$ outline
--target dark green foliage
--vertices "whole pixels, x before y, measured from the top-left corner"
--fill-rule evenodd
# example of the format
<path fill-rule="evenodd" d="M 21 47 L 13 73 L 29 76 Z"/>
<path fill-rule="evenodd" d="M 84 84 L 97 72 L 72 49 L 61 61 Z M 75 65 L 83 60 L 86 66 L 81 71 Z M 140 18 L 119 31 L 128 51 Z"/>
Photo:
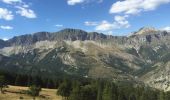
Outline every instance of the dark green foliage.
<path fill-rule="evenodd" d="M 165 100 L 165 93 L 162 91 L 160 91 L 159 96 L 159 100 Z"/>
<path fill-rule="evenodd" d="M 69 100 L 81 100 L 80 91 L 80 83 L 76 81 L 76 82 L 73 83 L 73 88 L 69 97 Z"/>
<path fill-rule="evenodd" d="M 29 87 L 28 94 L 29 94 L 34 97 L 33 98 L 34 100 L 37 95 L 38 97 L 41 90 L 41 87 L 34 85 L 33 85 Z"/>
<path fill-rule="evenodd" d="M 131 94 L 129 97 L 129 100 L 137 100 L 135 94 Z"/>
<path fill-rule="evenodd" d="M 118 99 L 116 100 L 127 100 L 127 96 L 126 98 L 125 94 L 123 90 L 119 90 Z"/>
<path fill-rule="evenodd" d="M 170 100 L 170 91 L 169 91 L 165 93 L 165 100 Z"/>
<path fill-rule="evenodd" d="M 86 85 L 81 88 L 81 93 L 80 91 L 81 99 L 82 100 L 96 100 L 97 90 L 96 92 L 96 87 L 94 85 L 88 84 L 90 85 Z"/>
<path fill-rule="evenodd" d="M 152 47 L 148 46 L 141 46 L 139 50 L 139 54 L 144 58 L 148 60 L 154 61 L 157 60 L 159 59 L 157 59 L 159 55 L 154 51 Z"/>
<path fill-rule="evenodd" d="M 65 80 L 64 79 L 63 83 L 61 83 L 58 89 L 57 94 L 60 95 L 65 98 L 68 99 L 69 95 L 70 97 L 71 89 L 71 83 L 69 81 Z"/>
<path fill-rule="evenodd" d="M 136 56 L 139 57 L 139 56 L 135 48 L 130 48 L 126 50 L 126 52 Z"/>
<path fill-rule="evenodd" d="M 62 77 L 53 79 L 36 76 L 25 75 L 19 74 L 18 75 L 6 73 L 2 73 L 1 75 L 0 73 L 0 85 L 1 85 L 3 89 L 6 85 L 6 84 L 15 85 L 15 83 L 16 83 L 22 86 L 30 86 L 28 93 L 34 97 L 39 95 L 39 93 L 41 90 L 41 88 L 36 86 L 38 86 L 51 88 L 58 88 L 58 90 L 57 95 L 61 95 L 64 99 L 71 100 L 170 100 L 170 92 L 165 92 L 154 89 L 141 85 L 136 85 L 125 82 L 124 83 L 118 82 L 114 83 L 114 82 L 102 79 L 98 80 L 84 78 L 78 77 L 80 78 L 65 76 L 65 78 Z M 5 81 L 8 80 L 8 83 Z"/>
<path fill-rule="evenodd" d="M 0 75 L 0 89 L 1 93 L 4 93 L 3 88 L 7 87 L 7 84 L 4 76 L 2 75 Z"/>
<path fill-rule="evenodd" d="M 100 80 L 99 79 L 97 86 L 98 84 L 97 93 L 97 100 L 102 100 L 102 96 L 103 88 L 103 82 Z"/>
<path fill-rule="evenodd" d="M 20 83 L 21 77 L 20 75 L 17 75 L 15 82 L 15 85 L 18 86 L 19 86 L 21 82 Z"/>
<path fill-rule="evenodd" d="M 66 84 L 65 81 L 59 85 L 59 92 L 61 92 L 63 96 L 65 95 L 65 99 L 68 99 L 68 100 L 170 100 L 170 92 L 165 92 L 153 89 L 149 87 L 145 87 L 145 86 L 139 85 L 140 86 L 128 85 L 129 84 L 125 85 L 125 84 L 115 84 L 115 83 L 109 81 L 103 80 L 103 81 L 94 81 L 94 80 L 88 80 L 88 81 L 84 82 L 80 80 L 81 81 L 70 80 L 66 82 L 74 82 L 71 85 L 72 88 L 67 88 L 67 91 L 65 90 L 66 88 L 65 87 L 68 87 L 65 85 L 64 88 L 60 88 L 63 87 L 63 83 Z M 70 95 L 67 94 L 69 90 Z M 65 95 L 65 93 L 68 95 Z M 64 91 L 66 92 L 64 93 Z"/>
<path fill-rule="evenodd" d="M 117 87 L 111 82 L 107 82 L 104 87 L 103 93 L 102 97 L 103 95 L 102 99 L 103 97 L 103 100 L 112 100 L 117 99 Z"/>

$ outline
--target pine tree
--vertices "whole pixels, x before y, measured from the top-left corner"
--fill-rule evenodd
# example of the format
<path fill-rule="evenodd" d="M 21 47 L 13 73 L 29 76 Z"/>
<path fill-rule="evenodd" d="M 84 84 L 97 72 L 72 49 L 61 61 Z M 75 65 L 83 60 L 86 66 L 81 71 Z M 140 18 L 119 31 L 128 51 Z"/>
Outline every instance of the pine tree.
<path fill-rule="evenodd" d="M 148 90 L 144 90 L 140 98 L 140 100 L 150 100 L 149 97 L 150 96 L 147 91 Z"/>
<path fill-rule="evenodd" d="M 63 83 L 61 83 L 58 89 L 57 94 L 60 95 L 66 99 L 68 99 L 69 95 L 70 97 L 71 88 L 71 84 L 66 80 L 64 80 Z"/>
<path fill-rule="evenodd" d="M 170 91 L 166 92 L 165 96 L 165 100 L 170 100 Z"/>
<path fill-rule="evenodd" d="M 48 78 L 47 84 L 48 85 L 45 87 L 50 88 L 54 87 L 53 81 L 49 79 Z"/>
<path fill-rule="evenodd" d="M 103 88 L 103 84 L 99 79 L 98 84 L 97 90 L 98 88 L 97 95 L 97 100 L 102 100 L 102 96 Z"/>
<path fill-rule="evenodd" d="M 129 96 L 129 100 L 137 100 L 134 94 L 132 94 Z"/>
<path fill-rule="evenodd" d="M 160 91 L 159 96 L 159 100 L 165 100 L 165 93 L 162 91 Z"/>
<path fill-rule="evenodd" d="M 7 82 L 6 84 L 5 77 L 2 75 L 0 75 L 0 89 L 1 93 L 4 93 L 3 88 L 7 87 Z"/>
<path fill-rule="evenodd" d="M 80 97 L 82 98 L 79 100 L 96 100 L 97 98 L 97 91 L 96 87 L 92 84 L 87 84 L 89 85 L 86 85 L 82 87 L 81 88 Z"/>
<path fill-rule="evenodd" d="M 102 98 L 104 100 L 113 100 L 114 96 L 113 95 L 113 87 L 112 83 L 108 82 L 107 82 L 104 87 Z"/>
<path fill-rule="evenodd" d="M 31 76 L 27 76 L 27 86 L 29 87 L 31 84 Z"/>
<path fill-rule="evenodd" d="M 120 90 L 118 97 L 118 100 L 127 100 L 127 99 L 123 91 L 124 90 Z"/>
<path fill-rule="evenodd" d="M 17 75 L 15 81 L 15 85 L 18 86 L 20 85 L 21 77 L 20 75 Z"/>
<path fill-rule="evenodd" d="M 69 99 L 70 100 L 81 100 L 80 93 L 80 84 L 77 82 L 75 82 L 70 96 Z"/>
<path fill-rule="evenodd" d="M 37 95 L 38 97 L 41 90 L 41 87 L 37 87 L 36 85 L 33 85 L 29 87 L 28 93 L 32 96 L 33 96 L 33 100 L 35 100 L 35 98 Z"/>

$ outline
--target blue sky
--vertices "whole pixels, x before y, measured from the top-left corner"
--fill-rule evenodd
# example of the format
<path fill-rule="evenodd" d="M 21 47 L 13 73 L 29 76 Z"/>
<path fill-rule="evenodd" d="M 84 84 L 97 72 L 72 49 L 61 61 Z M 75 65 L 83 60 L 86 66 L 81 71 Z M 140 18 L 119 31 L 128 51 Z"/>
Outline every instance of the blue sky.
<path fill-rule="evenodd" d="M 170 7 L 170 0 L 113 0 L 0 0 L 0 39 L 8 39 L 14 36 L 25 34 L 29 34 L 41 31 L 55 32 L 65 28 L 71 28 L 82 29 L 88 31 L 94 31 L 101 32 L 106 34 L 119 35 L 127 35 L 131 32 L 135 31 L 144 26 L 154 27 L 158 29 L 162 29 L 170 31 L 170 21 L 169 23 L 170 15 L 169 11 Z"/>

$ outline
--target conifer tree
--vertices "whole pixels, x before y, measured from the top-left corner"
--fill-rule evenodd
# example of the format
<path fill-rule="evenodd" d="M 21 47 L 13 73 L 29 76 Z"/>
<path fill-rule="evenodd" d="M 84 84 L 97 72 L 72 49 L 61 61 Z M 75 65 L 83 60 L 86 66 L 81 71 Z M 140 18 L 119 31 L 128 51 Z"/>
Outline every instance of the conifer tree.
<path fill-rule="evenodd" d="M 102 95 L 103 89 L 103 85 L 102 81 L 99 80 L 98 83 L 97 90 L 98 88 L 97 95 L 97 100 L 102 100 Z"/>
<path fill-rule="evenodd" d="M 81 100 L 80 93 L 80 86 L 79 82 L 75 82 L 73 85 L 73 88 L 71 94 L 69 98 L 69 100 Z"/>
<path fill-rule="evenodd" d="M 102 98 L 104 100 L 113 100 L 113 88 L 111 83 L 109 82 L 107 82 L 104 87 Z"/>
<path fill-rule="evenodd" d="M 2 75 L 0 75 L 0 89 L 1 93 L 4 93 L 3 88 L 7 87 L 7 82 L 6 84 L 5 77 Z"/>
<path fill-rule="evenodd" d="M 159 100 L 165 100 L 165 93 L 162 91 L 160 91 L 159 96 Z"/>
<path fill-rule="evenodd" d="M 15 85 L 18 86 L 20 85 L 21 80 L 21 76 L 19 75 L 17 75 L 15 81 Z"/>
<path fill-rule="evenodd" d="M 41 87 L 38 86 L 38 87 L 35 85 L 33 85 L 29 87 L 28 93 L 32 96 L 33 96 L 33 100 L 35 100 L 35 98 L 37 95 L 38 97 L 41 90 Z"/>
<path fill-rule="evenodd" d="M 68 82 L 70 81 L 64 80 L 63 83 L 61 83 L 58 89 L 57 94 L 62 96 L 63 98 L 68 99 L 69 95 L 70 97 L 71 88 L 71 84 Z"/>

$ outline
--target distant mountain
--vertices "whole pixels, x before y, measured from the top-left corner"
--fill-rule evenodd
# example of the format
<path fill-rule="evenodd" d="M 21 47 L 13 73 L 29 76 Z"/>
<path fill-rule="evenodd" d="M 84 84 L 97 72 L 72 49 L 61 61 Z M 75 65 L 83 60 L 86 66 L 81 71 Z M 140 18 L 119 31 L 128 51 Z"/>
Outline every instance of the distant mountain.
<path fill-rule="evenodd" d="M 12 46 L 13 45 L 30 45 L 35 43 L 39 41 L 49 40 L 51 38 L 51 34 L 47 32 L 39 32 L 37 33 L 24 35 L 13 37 L 13 38 L 8 40 L 7 42 Z"/>
<path fill-rule="evenodd" d="M 95 32 L 87 32 L 82 30 L 76 29 L 65 29 L 58 32 L 40 32 L 32 34 L 24 35 L 15 37 L 6 41 L 0 40 L 0 69 L 3 70 L 14 73 L 26 74 L 31 75 L 40 75 L 46 77 L 54 78 L 61 73 L 65 73 L 71 75 L 75 75 L 83 77 L 100 78 L 107 78 L 112 79 L 115 81 L 128 81 L 137 83 L 139 82 L 143 82 L 153 87 L 166 90 L 170 90 L 169 74 L 170 52 L 170 34 L 169 32 L 157 30 L 153 28 L 149 28 L 145 27 L 136 32 L 129 36 L 113 36 Z"/>
<path fill-rule="evenodd" d="M 152 27 L 144 27 L 140 29 L 138 29 L 140 30 L 136 32 L 132 35 L 143 35 L 154 34 L 160 31 Z"/>
<path fill-rule="evenodd" d="M 23 35 L 14 37 L 10 39 L 7 41 L 5 42 L 12 46 L 13 45 L 31 45 L 39 41 L 43 41 L 47 40 L 50 41 L 54 41 L 67 40 L 72 41 L 81 40 L 79 41 L 92 40 L 94 41 L 99 40 L 104 40 L 115 39 L 115 40 L 120 38 L 120 40 L 124 38 L 126 38 L 126 37 L 107 35 L 101 33 L 93 32 L 89 32 L 89 33 L 85 31 L 77 29 L 66 29 L 62 30 L 58 32 L 51 33 L 47 32 L 40 32 L 32 34 Z"/>
<path fill-rule="evenodd" d="M 74 41 L 77 40 L 82 40 L 80 41 L 89 40 L 95 40 L 104 39 L 108 39 L 112 38 L 112 36 L 108 36 L 101 33 L 93 32 L 89 33 L 82 30 L 76 29 L 65 29 L 58 32 L 54 33 L 53 32 L 52 39 L 53 40 L 61 40 L 61 39 Z"/>
<path fill-rule="evenodd" d="M 5 41 L 0 39 L 0 48 L 2 48 L 6 46 L 8 46 L 7 42 L 5 42 Z"/>

